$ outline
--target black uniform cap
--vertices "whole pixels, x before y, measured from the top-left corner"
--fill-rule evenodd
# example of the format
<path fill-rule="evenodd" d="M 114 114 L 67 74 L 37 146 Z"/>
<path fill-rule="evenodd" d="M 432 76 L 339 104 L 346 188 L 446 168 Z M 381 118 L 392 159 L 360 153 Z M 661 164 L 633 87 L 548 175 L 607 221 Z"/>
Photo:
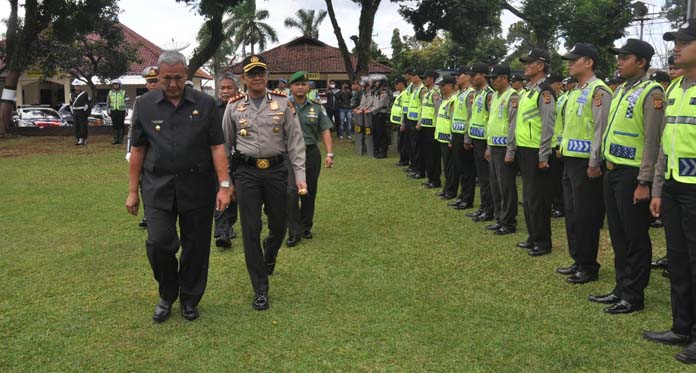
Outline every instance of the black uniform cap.
<path fill-rule="evenodd" d="M 562 56 L 562 59 L 574 61 L 582 57 L 592 58 L 596 65 L 599 59 L 599 53 L 595 46 L 590 43 L 576 43 L 571 51 Z"/>
<path fill-rule="evenodd" d="M 475 63 L 471 65 L 468 73 L 469 75 L 473 75 L 477 73 L 481 73 L 486 74 L 489 72 L 489 68 L 487 64 L 483 63 Z"/>
<path fill-rule="evenodd" d="M 663 39 L 666 41 L 691 41 L 696 40 L 696 19 L 689 19 L 686 23 L 681 26 L 678 30 L 669 32 L 663 34 Z"/>
<path fill-rule="evenodd" d="M 510 66 L 506 64 L 499 64 L 490 69 L 490 73 L 486 76 L 490 78 L 499 76 L 503 75 L 509 77 L 511 73 Z"/>
<path fill-rule="evenodd" d="M 654 54 L 654 50 L 652 46 L 648 43 L 644 41 L 637 39 L 628 39 L 625 45 L 620 48 L 609 48 L 609 52 L 616 55 L 623 54 L 631 54 L 647 59 L 649 62 Z"/>
<path fill-rule="evenodd" d="M 440 86 L 443 86 L 447 84 L 456 85 L 456 79 L 454 76 L 450 75 L 445 75 L 439 83 Z"/>
<path fill-rule="evenodd" d="M 243 69 L 244 73 L 248 72 L 255 68 L 260 68 L 264 70 L 269 70 L 265 59 L 260 55 L 251 55 L 247 57 L 242 61 Z"/>
<path fill-rule="evenodd" d="M 546 50 L 539 48 L 534 48 L 528 52 L 527 56 L 519 58 L 519 61 L 523 63 L 528 63 L 536 61 L 541 61 L 546 63 L 550 62 L 550 58 L 549 54 Z"/>
<path fill-rule="evenodd" d="M 671 81 L 670 75 L 667 72 L 659 70 L 654 72 L 650 75 L 650 80 L 651 80 L 662 83 L 670 83 Z"/>

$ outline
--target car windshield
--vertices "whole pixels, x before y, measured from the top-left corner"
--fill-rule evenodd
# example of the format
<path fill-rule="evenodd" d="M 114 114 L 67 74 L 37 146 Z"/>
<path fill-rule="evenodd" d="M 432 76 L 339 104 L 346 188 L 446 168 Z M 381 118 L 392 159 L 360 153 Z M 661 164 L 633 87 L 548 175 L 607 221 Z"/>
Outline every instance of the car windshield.
<path fill-rule="evenodd" d="M 57 112 L 49 109 L 38 109 L 33 108 L 29 109 L 22 109 L 22 118 L 25 119 L 61 119 Z"/>

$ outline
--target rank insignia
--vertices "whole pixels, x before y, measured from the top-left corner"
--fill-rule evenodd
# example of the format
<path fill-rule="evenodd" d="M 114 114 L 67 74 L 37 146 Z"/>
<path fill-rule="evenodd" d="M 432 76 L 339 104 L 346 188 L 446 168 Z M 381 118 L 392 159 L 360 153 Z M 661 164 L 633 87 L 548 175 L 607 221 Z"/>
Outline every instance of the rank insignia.
<path fill-rule="evenodd" d="M 279 106 L 277 102 L 275 101 L 271 101 L 270 105 L 270 109 L 274 111 L 279 109 Z"/>
<path fill-rule="evenodd" d="M 280 132 L 280 128 L 278 127 L 274 127 L 273 130 L 274 133 L 277 134 Z"/>
<path fill-rule="evenodd" d="M 160 132 L 161 128 L 160 125 L 156 125 L 155 127 L 155 131 L 158 132 Z"/>
<path fill-rule="evenodd" d="M 239 135 L 243 137 L 249 136 L 248 135 L 248 133 L 246 129 L 242 129 L 239 131 Z"/>
<path fill-rule="evenodd" d="M 248 125 L 248 120 L 246 119 L 242 119 L 239 121 L 239 125 L 243 127 L 247 127 Z"/>
<path fill-rule="evenodd" d="M 244 112 L 246 110 L 246 106 L 248 105 L 244 104 L 241 104 L 243 105 L 239 105 L 237 110 L 240 112 Z"/>

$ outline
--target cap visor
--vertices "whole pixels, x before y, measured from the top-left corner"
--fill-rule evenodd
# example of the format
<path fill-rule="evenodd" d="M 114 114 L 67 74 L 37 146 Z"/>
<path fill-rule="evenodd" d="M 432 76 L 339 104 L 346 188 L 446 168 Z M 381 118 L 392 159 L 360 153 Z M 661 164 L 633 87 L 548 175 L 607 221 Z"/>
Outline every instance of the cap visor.
<path fill-rule="evenodd" d="M 256 62 L 248 64 L 244 67 L 243 71 L 246 73 L 250 71 L 255 68 L 262 68 L 263 70 L 267 70 L 267 66 L 265 63 L 261 62 Z"/>
<path fill-rule="evenodd" d="M 686 32 L 682 29 L 672 32 L 668 32 L 663 35 L 663 40 L 668 41 L 674 41 L 678 40 L 683 41 L 691 41 L 696 40 L 696 36 Z"/>
<path fill-rule="evenodd" d="M 569 60 L 573 61 L 578 59 L 582 56 L 575 54 L 569 53 L 562 56 L 560 57 L 564 60 Z"/>
<path fill-rule="evenodd" d="M 616 48 L 612 47 L 608 49 L 610 53 L 615 55 L 624 54 L 629 54 L 632 52 L 629 52 L 621 48 Z"/>
<path fill-rule="evenodd" d="M 528 63 L 533 62 L 537 60 L 536 58 L 532 58 L 532 57 L 527 56 L 525 57 L 521 57 L 520 56 L 519 61 L 523 63 Z"/>

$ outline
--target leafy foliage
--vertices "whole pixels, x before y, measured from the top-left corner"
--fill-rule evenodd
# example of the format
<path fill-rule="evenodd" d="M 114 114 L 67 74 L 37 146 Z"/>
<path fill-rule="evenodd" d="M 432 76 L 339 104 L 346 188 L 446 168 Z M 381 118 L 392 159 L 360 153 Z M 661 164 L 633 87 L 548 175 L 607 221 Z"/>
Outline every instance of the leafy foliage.
<path fill-rule="evenodd" d="M 289 28 L 296 28 L 302 31 L 303 35 L 311 37 L 315 39 L 319 39 L 319 27 L 327 15 L 327 10 L 320 10 L 316 12 L 312 9 L 299 9 L 296 13 L 296 17 L 287 17 L 284 22 L 284 25 Z"/>
<path fill-rule="evenodd" d="M 246 47 L 249 46 L 251 55 L 255 53 L 255 46 L 258 46 L 259 51 L 265 51 L 268 41 L 274 42 L 278 42 L 277 33 L 270 24 L 263 22 L 270 16 L 268 10 L 256 8 L 256 2 L 253 0 L 243 0 L 240 4 L 233 8 L 228 12 L 229 16 L 223 23 L 224 33 L 225 36 L 232 39 L 232 51 L 242 47 L 242 55 L 246 55 Z"/>

